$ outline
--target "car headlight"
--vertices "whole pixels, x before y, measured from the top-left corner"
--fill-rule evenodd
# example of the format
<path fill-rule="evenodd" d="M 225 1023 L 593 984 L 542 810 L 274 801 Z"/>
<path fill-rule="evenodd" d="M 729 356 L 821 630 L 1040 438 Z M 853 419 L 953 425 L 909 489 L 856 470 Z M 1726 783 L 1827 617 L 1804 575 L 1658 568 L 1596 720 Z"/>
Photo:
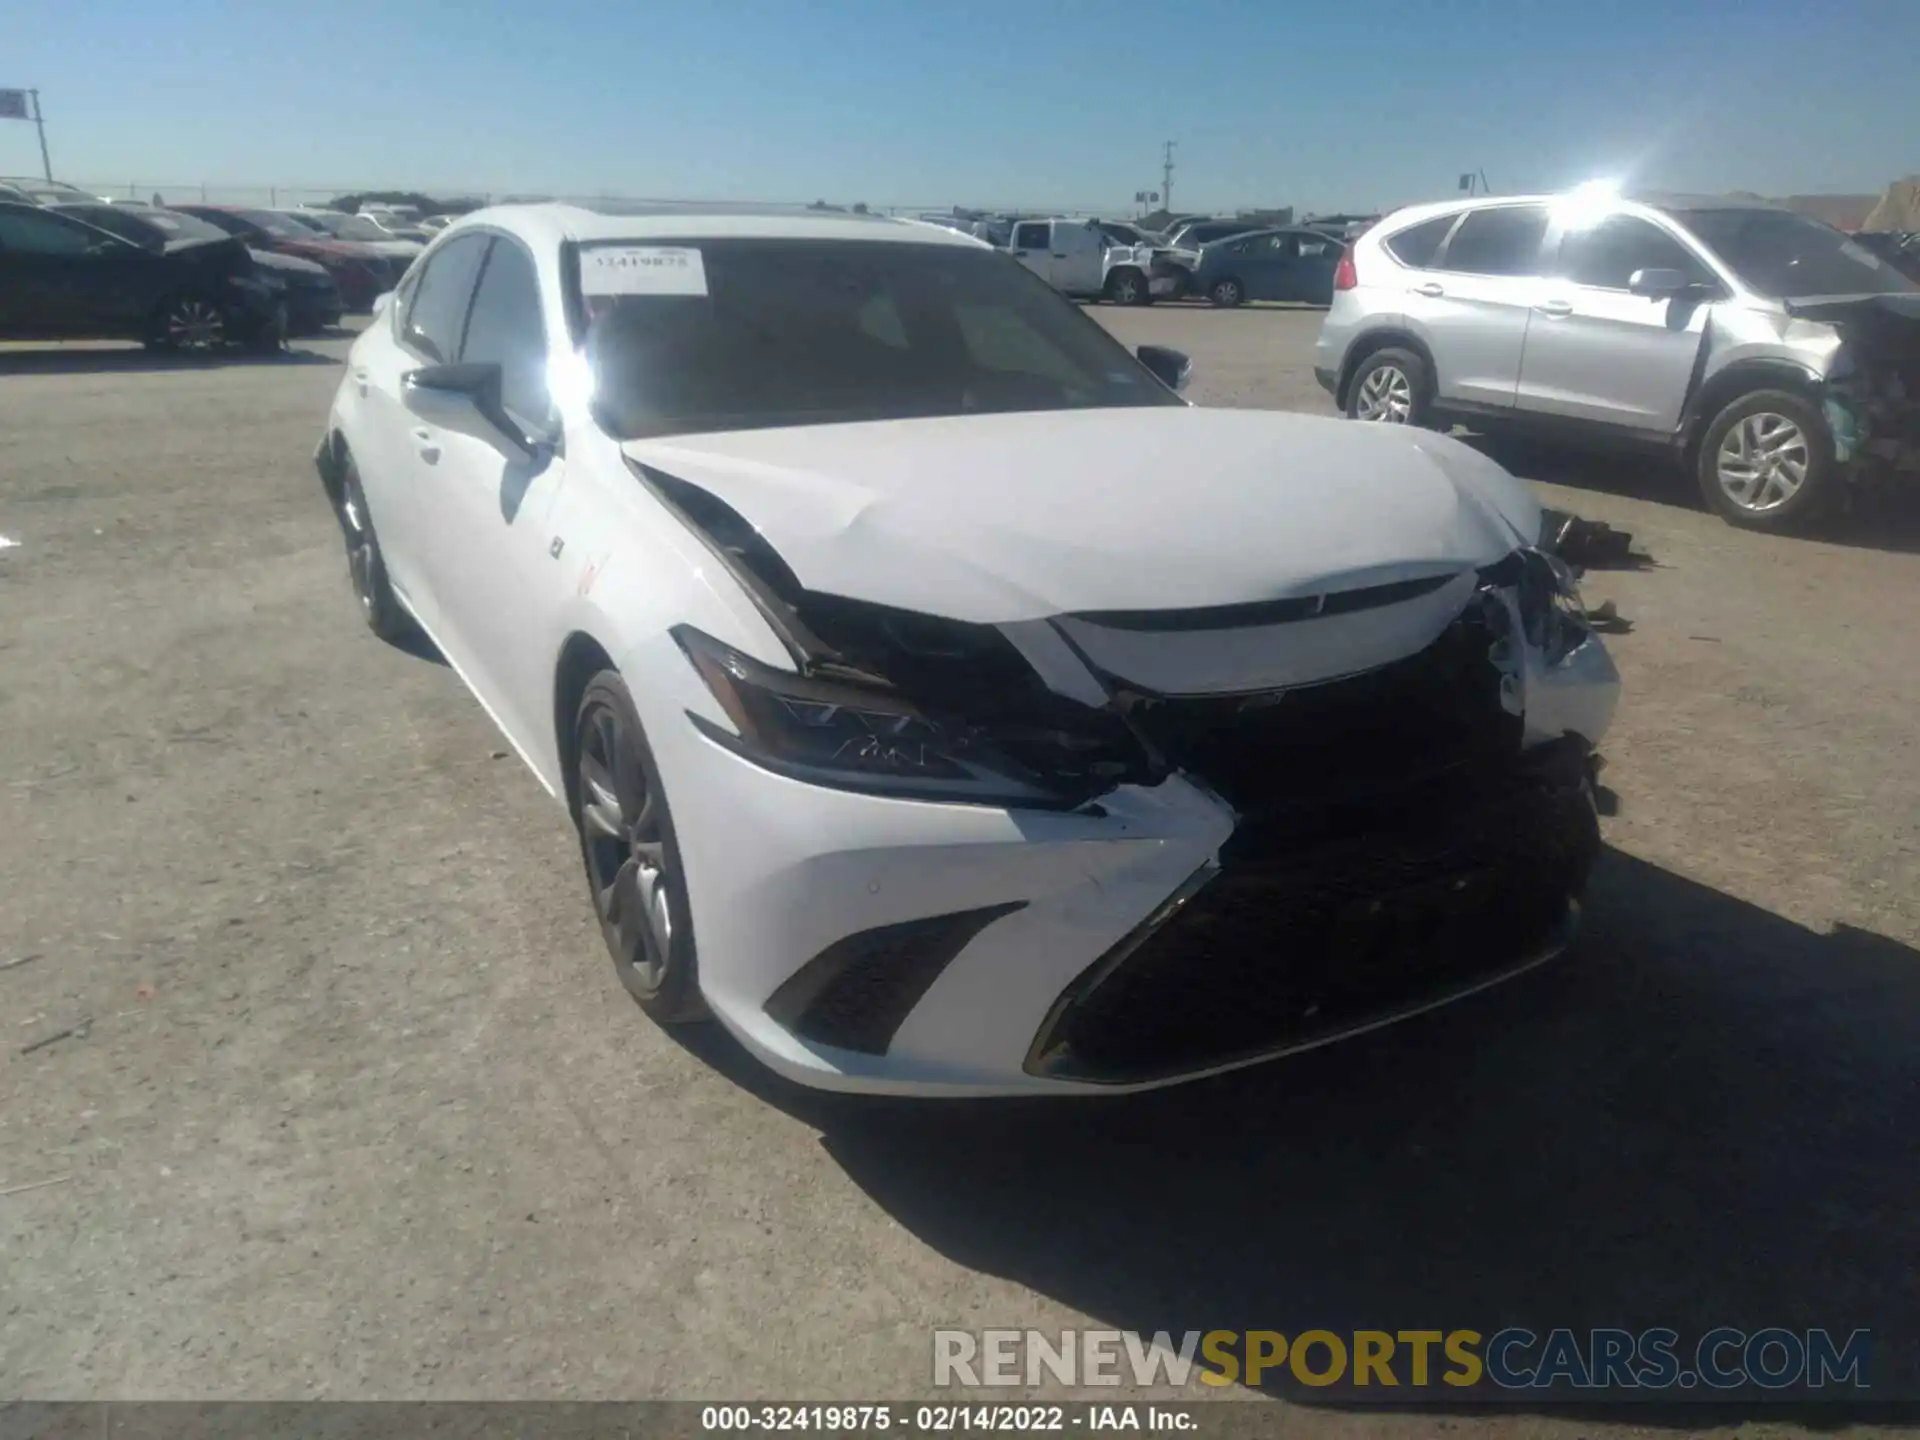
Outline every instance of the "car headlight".
<path fill-rule="evenodd" d="M 1018 807 L 1071 808 L 1083 798 L 1061 794 L 997 748 L 973 727 L 935 719 L 902 695 L 883 689 L 819 679 L 768 667 L 694 628 L 680 625 L 672 633 L 734 727 L 732 735 L 697 714 L 690 717 L 706 737 L 772 771 L 815 783 L 910 798 Z"/>

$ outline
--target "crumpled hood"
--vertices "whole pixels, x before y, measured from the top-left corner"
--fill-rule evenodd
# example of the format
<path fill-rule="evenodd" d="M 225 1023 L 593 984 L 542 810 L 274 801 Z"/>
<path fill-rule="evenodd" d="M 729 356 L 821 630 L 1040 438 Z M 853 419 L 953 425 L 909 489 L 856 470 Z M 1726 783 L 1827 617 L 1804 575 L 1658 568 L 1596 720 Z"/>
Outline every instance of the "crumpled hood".
<path fill-rule="evenodd" d="M 976 416 L 746 431 L 625 442 L 630 458 L 709 491 L 754 525 L 808 589 L 978 623 L 1002 623 L 1093 611 L 1203 608 L 1312 594 L 1457 572 L 1495 560 L 1539 535 L 1540 511 L 1523 482 L 1458 441 L 1430 432 L 1284 413 L 1184 406 Z"/>

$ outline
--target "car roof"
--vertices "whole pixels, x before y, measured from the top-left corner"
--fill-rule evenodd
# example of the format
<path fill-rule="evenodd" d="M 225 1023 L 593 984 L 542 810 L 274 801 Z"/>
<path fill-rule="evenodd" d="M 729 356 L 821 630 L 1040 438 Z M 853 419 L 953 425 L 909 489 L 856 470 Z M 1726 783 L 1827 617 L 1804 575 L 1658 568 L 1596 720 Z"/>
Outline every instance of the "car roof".
<path fill-rule="evenodd" d="M 598 206 L 548 202 L 491 206 L 458 218 L 441 233 L 447 236 L 474 225 L 490 225 L 509 230 L 530 241 L 550 245 L 631 240 L 705 238 L 754 238 L 851 240 L 981 247 L 978 240 L 934 224 L 844 212 L 811 211 L 803 207 L 737 206 L 718 204 L 684 205 L 613 202 Z"/>

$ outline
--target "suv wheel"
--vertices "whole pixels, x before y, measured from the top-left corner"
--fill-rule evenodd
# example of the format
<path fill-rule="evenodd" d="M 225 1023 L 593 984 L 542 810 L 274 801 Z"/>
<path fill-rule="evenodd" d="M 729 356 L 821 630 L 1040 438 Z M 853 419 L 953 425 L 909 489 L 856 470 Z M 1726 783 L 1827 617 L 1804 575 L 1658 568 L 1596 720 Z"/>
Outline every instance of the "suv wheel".
<path fill-rule="evenodd" d="M 1114 303 L 1125 306 L 1140 306 L 1150 303 L 1150 293 L 1147 277 L 1136 268 L 1127 267 L 1114 270 L 1108 277 L 1105 296 Z"/>
<path fill-rule="evenodd" d="M 1740 396 L 1717 413 L 1703 436 L 1697 455 L 1698 480 L 1707 503 L 1730 523 L 1754 529 L 1785 530 L 1801 524 L 1825 506 L 1836 485 L 1837 466 L 1831 434 L 1822 414 L 1812 403 L 1789 391 L 1763 390 Z"/>
<path fill-rule="evenodd" d="M 1430 402 L 1431 378 L 1423 358 L 1408 350 L 1389 347 L 1374 352 L 1359 362 L 1349 386 L 1345 413 L 1352 419 L 1393 424 L 1424 425 Z"/>

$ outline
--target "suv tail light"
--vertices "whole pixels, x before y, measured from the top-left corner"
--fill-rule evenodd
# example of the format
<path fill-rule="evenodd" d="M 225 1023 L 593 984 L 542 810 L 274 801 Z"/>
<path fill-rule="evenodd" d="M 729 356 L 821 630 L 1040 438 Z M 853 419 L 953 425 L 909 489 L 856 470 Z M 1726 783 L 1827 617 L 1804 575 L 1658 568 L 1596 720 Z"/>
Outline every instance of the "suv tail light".
<path fill-rule="evenodd" d="M 1336 292 L 1350 290 L 1357 288 L 1357 276 L 1353 258 L 1353 251 L 1350 245 L 1343 253 L 1337 265 L 1333 280 L 1333 287 Z"/>

